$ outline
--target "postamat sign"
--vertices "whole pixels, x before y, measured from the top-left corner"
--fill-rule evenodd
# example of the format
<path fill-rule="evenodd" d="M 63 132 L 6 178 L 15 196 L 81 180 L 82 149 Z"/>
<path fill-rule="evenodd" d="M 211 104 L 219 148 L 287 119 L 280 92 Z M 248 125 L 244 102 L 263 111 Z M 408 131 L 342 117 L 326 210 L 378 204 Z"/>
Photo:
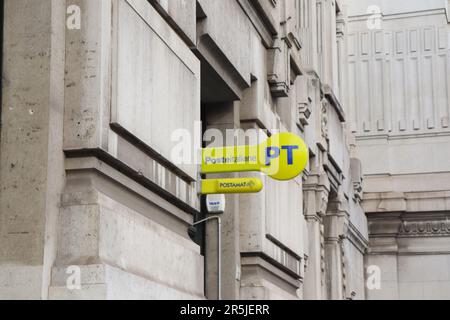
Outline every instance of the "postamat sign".
<path fill-rule="evenodd" d="M 204 174 L 213 174 L 239 172 L 261 172 L 276 180 L 283 181 L 292 180 L 301 174 L 306 167 L 309 159 L 309 152 L 304 140 L 292 133 L 281 133 L 272 136 L 262 144 L 254 146 L 245 146 L 214 148 L 206 148 L 202 150 L 202 161 L 201 172 Z M 238 179 L 224 179 L 202 180 L 202 194 L 235 193 L 255 193 L 261 191 L 263 185 L 261 180 L 256 178 L 242 178 Z"/>
<path fill-rule="evenodd" d="M 246 193 L 257 193 L 263 189 L 263 184 L 261 180 L 257 178 L 238 178 L 234 179 L 208 179 L 202 181 L 201 189 L 203 194 L 223 194 Z"/>

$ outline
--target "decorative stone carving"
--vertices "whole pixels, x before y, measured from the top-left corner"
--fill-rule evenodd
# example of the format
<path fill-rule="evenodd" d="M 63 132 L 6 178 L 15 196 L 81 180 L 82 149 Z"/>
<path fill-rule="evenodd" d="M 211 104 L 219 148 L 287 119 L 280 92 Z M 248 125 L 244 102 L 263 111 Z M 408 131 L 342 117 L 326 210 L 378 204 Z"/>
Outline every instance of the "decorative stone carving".
<path fill-rule="evenodd" d="M 342 13 L 338 13 L 336 19 L 336 33 L 338 41 L 340 41 L 344 40 L 346 23 L 344 15 Z"/>
<path fill-rule="evenodd" d="M 308 125 L 309 121 L 308 121 L 312 113 L 311 104 L 311 99 L 308 98 L 308 102 L 306 103 L 300 103 L 299 106 L 298 110 L 299 114 L 299 123 L 303 126 L 304 126 Z"/>
<path fill-rule="evenodd" d="M 319 203 L 317 214 L 321 217 L 325 216 L 327 211 L 328 203 L 328 192 L 322 191 L 317 194 L 318 200 L 318 205 Z"/>
<path fill-rule="evenodd" d="M 403 221 L 400 226 L 399 231 L 399 236 L 450 236 L 450 223 L 447 219 L 446 221 Z"/>
<path fill-rule="evenodd" d="M 344 298 L 346 296 L 347 288 L 347 264 L 345 250 L 343 241 L 340 241 L 341 262 L 342 278 L 342 290 Z M 343 240 L 343 239 L 344 238 L 340 239 Z"/>
<path fill-rule="evenodd" d="M 325 274 L 326 270 L 325 255 L 325 228 L 323 224 L 321 225 L 320 226 L 320 259 L 321 279 L 321 285 L 323 286 L 325 283 Z"/>
<path fill-rule="evenodd" d="M 359 203 L 362 201 L 363 195 L 363 182 L 362 165 L 360 160 L 358 159 L 352 158 L 351 161 L 351 176 L 354 194 L 353 193 L 353 198 L 355 202 Z"/>
<path fill-rule="evenodd" d="M 321 111 L 321 128 L 322 136 L 324 139 L 328 140 L 329 129 L 328 128 L 328 101 L 325 99 L 323 99 L 321 105 L 322 106 Z"/>
<path fill-rule="evenodd" d="M 362 180 L 358 181 L 354 181 L 353 184 L 354 194 L 354 198 L 355 202 L 359 203 L 362 201 L 363 195 L 363 191 Z"/>

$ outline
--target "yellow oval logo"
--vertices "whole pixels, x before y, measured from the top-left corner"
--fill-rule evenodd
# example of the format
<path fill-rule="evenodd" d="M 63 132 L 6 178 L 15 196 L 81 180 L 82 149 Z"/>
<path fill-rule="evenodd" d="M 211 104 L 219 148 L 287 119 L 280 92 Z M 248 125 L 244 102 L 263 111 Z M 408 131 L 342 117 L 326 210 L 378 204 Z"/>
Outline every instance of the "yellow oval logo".
<path fill-rule="evenodd" d="M 309 159 L 309 150 L 302 138 L 292 133 L 281 133 L 272 136 L 262 144 L 253 146 L 245 146 L 214 148 L 209 148 L 203 149 L 202 173 L 206 174 L 217 173 L 240 172 L 259 171 L 265 173 L 274 179 L 284 181 L 296 178 L 307 166 Z"/>
<path fill-rule="evenodd" d="M 296 135 L 289 133 L 281 133 L 272 136 L 263 144 L 259 147 L 260 159 L 264 159 L 264 162 L 261 171 L 265 173 L 274 179 L 282 181 L 290 180 L 295 178 L 303 172 L 307 165 L 309 160 L 309 151 L 304 141 Z"/>

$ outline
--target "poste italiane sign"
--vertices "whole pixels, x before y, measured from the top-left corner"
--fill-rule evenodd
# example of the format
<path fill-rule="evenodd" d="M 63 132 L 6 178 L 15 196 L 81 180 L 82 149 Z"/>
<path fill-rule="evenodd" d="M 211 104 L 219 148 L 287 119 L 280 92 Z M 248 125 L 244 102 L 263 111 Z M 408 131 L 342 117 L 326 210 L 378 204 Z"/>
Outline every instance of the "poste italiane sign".
<path fill-rule="evenodd" d="M 244 146 L 203 149 L 202 156 L 202 166 L 201 170 L 204 174 L 257 171 L 265 173 L 275 180 L 287 181 L 296 178 L 305 169 L 309 159 L 308 148 L 302 139 L 296 135 L 289 133 L 281 133 L 273 136 L 263 143 L 256 146 Z"/>
<path fill-rule="evenodd" d="M 281 133 L 272 136 L 262 144 L 254 146 L 245 146 L 214 148 L 206 148 L 202 150 L 202 165 L 201 170 L 203 174 L 231 173 L 232 172 L 261 172 L 276 180 L 285 181 L 293 179 L 300 175 L 306 167 L 309 159 L 309 152 L 304 140 L 292 133 Z M 202 183 L 202 194 L 225 193 L 252 193 L 259 192 L 262 188 L 262 183 L 260 179 L 252 178 L 244 179 L 230 179 L 204 180 Z"/>

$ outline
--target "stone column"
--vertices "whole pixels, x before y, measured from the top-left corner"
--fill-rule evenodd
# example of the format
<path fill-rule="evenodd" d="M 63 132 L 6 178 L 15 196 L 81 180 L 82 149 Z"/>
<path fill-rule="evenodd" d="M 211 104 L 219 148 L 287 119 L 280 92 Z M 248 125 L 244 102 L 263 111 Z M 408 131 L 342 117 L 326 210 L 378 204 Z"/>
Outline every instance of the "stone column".
<path fill-rule="evenodd" d="M 367 210 L 370 241 L 370 246 L 365 256 L 366 280 L 366 296 L 367 300 L 378 300 L 382 299 L 397 300 L 401 298 L 400 292 L 399 255 L 400 248 L 399 243 L 404 241 L 407 248 L 406 252 L 413 252 L 414 243 L 407 243 L 401 235 L 404 218 L 404 214 L 399 211 L 395 212 L 389 210 L 381 214 L 374 212 Z M 426 247 L 427 237 L 422 237 L 420 241 L 421 251 Z M 423 290 L 414 292 L 410 292 L 411 295 L 417 294 L 421 297 Z M 433 250 L 439 250 L 439 246 L 434 243 Z M 416 282 L 419 275 L 416 275 Z M 428 212 L 427 215 L 432 215 Z"/>
<path fill-rule="evenodd" d="M 51 269 L 56 253 L 56 224 L 61 191 L 64 179 L 62 143 L 64 92 L 64 61 L 65 1 L 57 0 L 5 0 L 4 7 L 3 95 L 0 160 L 0 298 L 17 299 L 47 299 Z"/>
<path fill-rule="evenodd" d="M 222 220 L 222 298 L 226 300 L 239 300 L 240 283 L 238 277 L 240 268 L 239 225 L 239 199 L 237 195 L 226 195 L 226 208 L 225 213 L 221 216 Z M 206 112 L 207 129 L 214 129 L 222 132 L 225 141 L 215 141 L 207 147 L 219 147 L 225 145 L 233 145 L 232 137 L 226 135 L 227 130 L 233 131 L 239 127 L 239 103 L 229 102 L 206 106 L 205 108 L 215 112 Z M 205 245 L 206 259 L 206 297 L 209 299 L 217 299 L 217 230 L 215 222 L 210 222 L 206 227 L 206 241 Z M 235 174 L 223 174 L 219 175 L 209 175 L 208 178 L 233 178 L 238 176 Z"/>
<path fill-rule="evenodd" d="M 304 297 L 308 300 L 316 300 L 325 299 L 324 256 L 324 234 L 323 217 L 325 216 L 328 202 L 328 196 L 330 188 L 328 179 L 325 173 L 319 174 L 312 173 L 308 178 L 303 187 L 304 197 L 305 216 L 307 221 L 309 246 L 307 267 L 305 277 L 305 284 Z"/>
<path fill-rule="evenodd" d="M 328 298 L 332 300 L 340 300 L 345 299 L 346 287 L 346 283 L 345 254 L 343 248 L 343 241 L 345 240 L 347 233 L 348 221 L 349 215 L 346 200 L 341 191 L 337 196 L 330 199 L 328 206 L 327 214 L 324 219 L 325 227 L 325 245 L 326 267 L 326 271 Z"/>

